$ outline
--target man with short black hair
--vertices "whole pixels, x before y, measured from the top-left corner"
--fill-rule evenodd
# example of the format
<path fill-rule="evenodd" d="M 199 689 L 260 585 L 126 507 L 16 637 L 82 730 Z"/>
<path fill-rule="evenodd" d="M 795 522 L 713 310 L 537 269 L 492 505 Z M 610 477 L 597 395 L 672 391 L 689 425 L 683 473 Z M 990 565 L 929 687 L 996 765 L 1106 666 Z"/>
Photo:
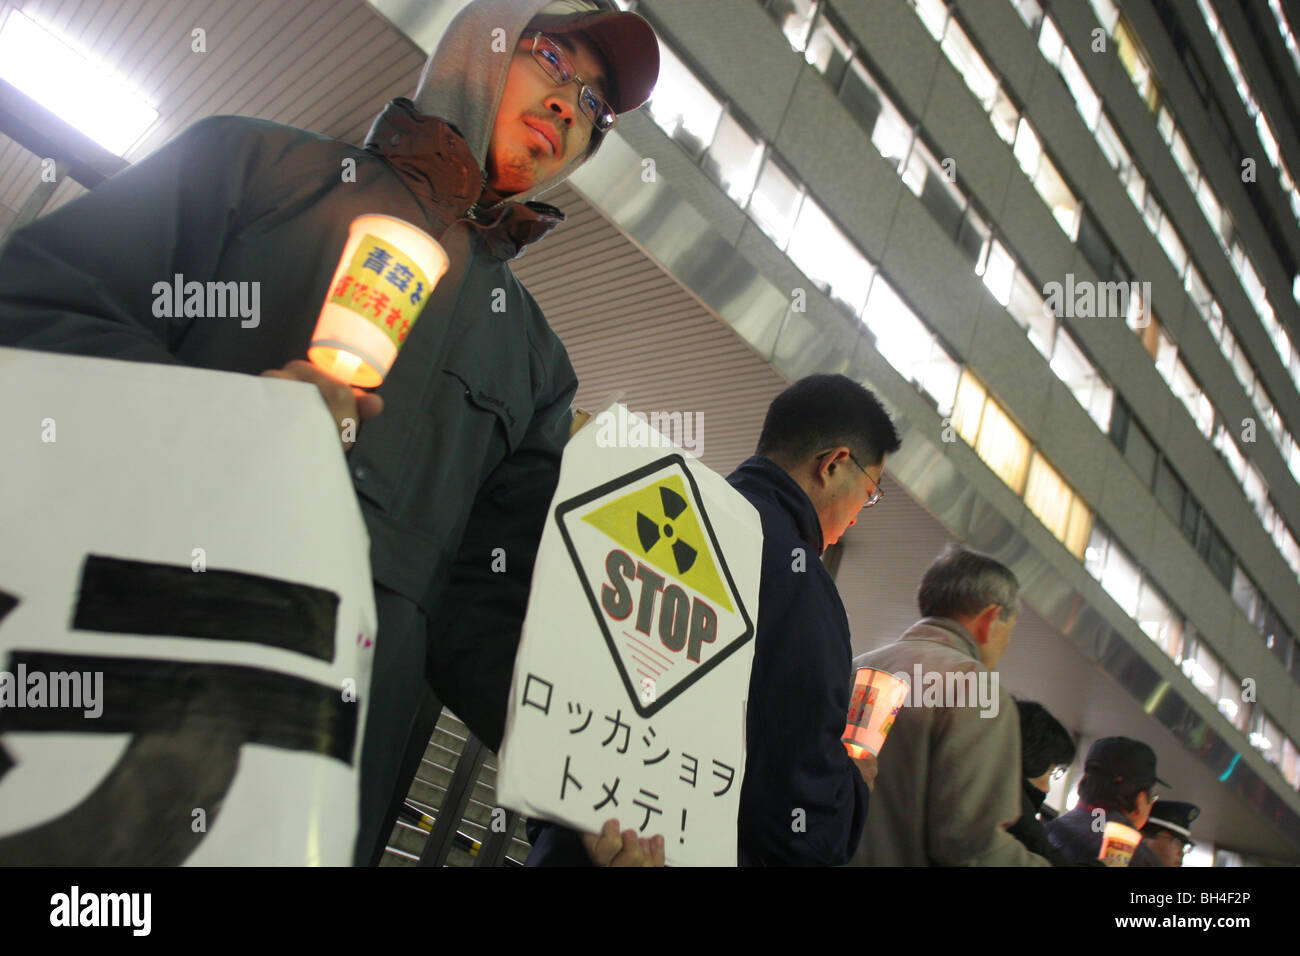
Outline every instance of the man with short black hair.
<path fill-rule="evenodd" d="M 1020 733 L 1016 710 L 997 678 L 996 665 L 1008 646 L 1018 613 L 1018 582 L 1011 570 L 990 556 L 962 547 L 951 547 L 926 570 L 917 594 L 921 619 L 895 642 L 855 658 L 855 667 L 870 667 L 910 681 L 912 697 L 899 711 L 879 756 L 879 782 L 873 794 L 873 810 L 853 863 L 865 866 L 1047 866 L 1049 861 L 1028 850 L 1005 830 L 1020 817 Z"/>
<path fill-rule="evenodd" d="M 843 375 L 812 375 L 787 388 L 770 405 L 755 454 L 740 465 L 726 480 L 758 510 L 764 533 L 755 645 L 747 705 L 747 755 L 738 815 L 738 861 L 740 865 L 843 865 L 857 845 L 866 818 L 870 783 L 875 779 L 875 758 L 852 760 L 842 742 L 852 681 L 851 644 L 847 618 L 834 581 L 817 557 L 854 525 L 861 512 L 882 499 L 881 480 L 885 459 L 902 445 L 888 413 L 870 391 Z M 534 847 L 528 865 L 573 865 L 601 859 L 595 835 L 587 835 L 585 849 L 574 831 L 536 823 L 528 831 Z M 602 837 L 612 849 L 616 834 L 609 829 Z"/>
<path fill-rule="evenodd" d="M 1051 781 L 1064 773 L 1075 758 L 1077 748 L 1065 727 L 1040 704 L 1030 701 L 1016 700 L 1020 726 L 1022 759 L 1021 796 L 1021 818 L 1007 830 L 1029 850 L 1048 859 L 1054 866 L 1067 865 L 1067 861 L 1049 842 L 1040 814 L 1048 821 L 1055 818 L 1056 813 L 1043 806 Z"/>
<path fill-rule="evenodd" d="M 1190 831 L 1191 824 L 1200 814 L 1200 808 L 1189 802 L 1160 800 L 1152 809 L 1146 824 L 1141 831 L 1143 838 L 1142 846 L 1149 848 L 1166 867 L 1182 867 L 1186 853 L 1195 847 Z"/>
<path fill-rule="evenodd" d="M 1156 799 L 1154 791 L 1156 785 L 1170 786 L 1157 776 L 1156 756 L 1151 747 L 1140 741 L 1125 737 L 1109 737 L 1096 740 L 1088 750 L 1083 776 L 1078 783 L 1079 801 L 1075 808 L 1048 824 L 1046 828 L 1050 842 L 1073 864 L 1099 859 L 1106 823 L 1116 822 L 1140 831 L 1145 826 Z M 1144 841 L 1138 845 L 1129 865 L 1133 867 L 1158 867 L 1164 865 Z"/>

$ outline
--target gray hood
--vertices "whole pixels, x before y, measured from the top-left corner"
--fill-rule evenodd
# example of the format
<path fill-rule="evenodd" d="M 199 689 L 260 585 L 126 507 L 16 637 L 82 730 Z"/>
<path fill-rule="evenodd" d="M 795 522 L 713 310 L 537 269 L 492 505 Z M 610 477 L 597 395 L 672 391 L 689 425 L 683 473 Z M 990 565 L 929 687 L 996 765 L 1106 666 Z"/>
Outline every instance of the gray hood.
<path fill-rule="evenodd" d="M 453 124 L 465 140 L 481 170 L 485 170 L 496 113 L 501 100 L 513 55 L 529 21 L 553 0 L 474 0 L 452 20 L 438 45 L 425 64 L 413 101 L 418 112 Z M 593 129 L 590 145 L 585 153 L 576 157 L 560 172 L 525 192 L 507 197 L 506 201 L 523 203 L 559 185 L 596 152 L 605 134 Z M 609 0 L 590 0 L 602 9 L 617 10 Z M 504 42 L 497 30 L 505 30 Z"/>

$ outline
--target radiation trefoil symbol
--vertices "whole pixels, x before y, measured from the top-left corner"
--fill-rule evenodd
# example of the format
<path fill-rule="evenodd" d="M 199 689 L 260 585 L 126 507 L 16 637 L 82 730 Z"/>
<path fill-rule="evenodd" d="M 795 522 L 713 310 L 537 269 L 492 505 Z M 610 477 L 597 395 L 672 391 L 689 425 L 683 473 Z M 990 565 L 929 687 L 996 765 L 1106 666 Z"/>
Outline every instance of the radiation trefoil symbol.
<path fill-rule="evenodd" d="M 657 712 L 700 680 L 754 635 L 753 622 L 739 595 L 693 476 L 681 455 L 672 454 L 557 505 L 555 517 L 578 576 L 633 705 L 642 717 Z"/>

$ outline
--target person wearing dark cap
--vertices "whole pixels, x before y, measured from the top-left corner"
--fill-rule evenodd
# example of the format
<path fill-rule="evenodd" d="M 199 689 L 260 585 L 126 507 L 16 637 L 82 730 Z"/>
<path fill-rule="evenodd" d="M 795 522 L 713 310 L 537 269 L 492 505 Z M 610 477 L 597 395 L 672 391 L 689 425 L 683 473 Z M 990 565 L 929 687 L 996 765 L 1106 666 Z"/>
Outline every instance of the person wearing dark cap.
<path fill-rule="evenodd" d="M 511 677 L 537 546 L 558 477 L 577 381 L 566 350 L 508 263 L 564 220 L 562 211 L 536 199 L 560 184 L 593 156 L 619 116 L 647 102 L 657 79 L 660 47 L 649 23 L 606 0 L 472 0 L 454 17 L 428 61 L 413 96 L 387 103 L 361 146 L 247 116 L 208 116 L 89 193 L 14 232 L 0 257 L 0 345 L 301 381 L 318 392 L 337 425 L 368 534 L 378 627 L 359 761 L 358 863 L 377 862 L 396 813 L 407 740 L 427 740 L 431 726 L 418 726 L 427 685 L 492 750 L 501 744 Z M 415 288 L 403 274 L 376 269 L 373 306 L 405 294 L 426 302 L 381 387 L 370 393 L 331 378 L 304 360 L 353 218 L 377 213 L 407 221 L 439 241 L 450 268 L 433 290 Z M 243 283 L 259 289 L 261 317 L 248 324 L 156 308 L 155 284 L 173 277 L 188 284 Z M 285 468 L 285 494 L 314 477 Z"/>
<path fill-rule="evenodd" d="M 1076 757 L 1076 747 L 1066 728 L 1040 704 L 1030 701 L 1016 700 L 1020 725 L 1022 768 L 1021 791 L 1021 818 L 1007 830 L 1030 851 L 1044 857 L 1058 867 L 1069 863 L 1049 841 L 1043 823 L 1039 818 L 1040 810 L 1050 821 L 1056 814 L 1043 806 L 1051 781 L 1064 772 Z"/>
<path fill-rule="evenodd" d="M 1088 751 L 1083 774 L 1078 786 L 1079 802 L 1075 808 L 1046 825 L 1048 839 L 1070 863 L 1086 863 L 1099 859 L 1106 823 L 1115 822 L 1139 831 L 1146 823 L 1156 800 L 1155 785 L 1171 786 L 1157 776 L 1155 752 L 1146 743 L 1127 737 L 1109 737 L 1096 740 Z M 1129 864 L 1133 867 L 1161 867 L 1163 862 L 1142 841 L 1137 847 Z"/>
<path fill-rule="evenodd" d="M 1142 829 L 1143 845 L 1149 848 L 1166 867 L 1182 867 L 1185 855 L 1196 845 L 1191 836 L 1190 826 L 1200 813 L 1200 807 L 1187 802 L 1160 800 L 1152 810 L 1146 824 Z"/>

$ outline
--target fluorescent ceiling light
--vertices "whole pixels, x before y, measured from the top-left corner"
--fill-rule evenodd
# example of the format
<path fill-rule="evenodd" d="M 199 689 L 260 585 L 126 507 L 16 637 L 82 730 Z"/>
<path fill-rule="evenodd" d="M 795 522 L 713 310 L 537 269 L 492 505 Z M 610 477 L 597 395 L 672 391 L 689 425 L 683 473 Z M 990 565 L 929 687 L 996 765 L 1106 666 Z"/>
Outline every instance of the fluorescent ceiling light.
<path fill-rule="evenodd" d="M 0 30 L 0 76 L 27 95 L 118 156 L 122 156 L 158 118 L 158 112 L 143 95 L 106 64 L 82 52 L 17 9 L 11 11 Z"/>

